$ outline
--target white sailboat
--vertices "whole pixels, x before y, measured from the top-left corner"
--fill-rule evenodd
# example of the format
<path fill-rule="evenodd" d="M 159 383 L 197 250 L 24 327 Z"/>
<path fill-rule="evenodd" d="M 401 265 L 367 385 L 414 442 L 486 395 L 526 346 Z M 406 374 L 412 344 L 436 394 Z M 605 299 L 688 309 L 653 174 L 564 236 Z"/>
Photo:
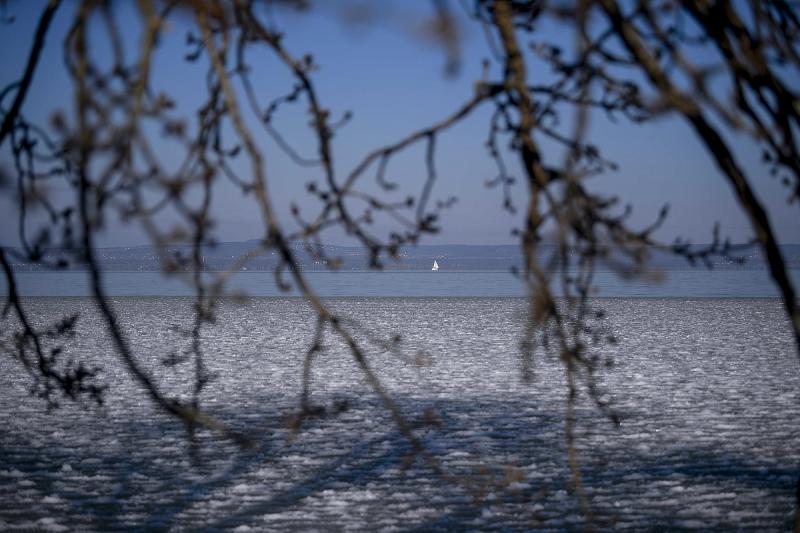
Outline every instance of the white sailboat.
<path fill-rule="evenodd" d="M 436 260 L 435 259 L 433 265 L 431 269 L 433 271 L 437 271 L 439 270 L 439 266 Z"/>

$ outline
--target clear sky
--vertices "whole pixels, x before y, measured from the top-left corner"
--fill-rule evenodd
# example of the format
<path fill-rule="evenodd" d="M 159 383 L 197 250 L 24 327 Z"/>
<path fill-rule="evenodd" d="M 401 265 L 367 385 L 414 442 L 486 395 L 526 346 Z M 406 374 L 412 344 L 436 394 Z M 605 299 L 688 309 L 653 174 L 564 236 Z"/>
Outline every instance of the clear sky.
<path fill-rule="evenodd" d="M 368 152 L 446 116 L 471 96 L 475 81 L 481 77 L 481 61 L 491 55 L 481 29 L 462 17 L 461 69 L 456 76 L 444 76 L 444 52 L 423 36 L 422 23 L 433 13 L 430 2 L 381 3 L 381 16 L 364 24 L 345 21 L 341 7 L 352 3 L 319 1 L 320 7 L 298 15 L 284 10 L 274 14 L 276 24 L 286 32 L 285 46 L 297 56 L 310 52 L 321 67 L 313 76 L 323 103 L 336 117 L 351 110 L 354 119 L 334 137 L 334 159 L 340 179 Z M 688 126 L 676 119 L 663 119 L 647 125 L 613 124 L 599 117 L 592 122 L 591 135 L 606 156 L 620 164 L 619 170 L 594 179 L 593 188 L 615 193 L 634 207 L 633 226 L 648 224 L 665 201 L 671 204 L 670 217 L 657 236 L 670 242 L 677 236 L 707 243 L 713 223 L 720 222 L 723 235 L 742 242 L 752 234 L 728 186 Z M 458 203 L 444 215 L 442 234 L 427 238 L 426 243 L 506 244 L 515 242 L 509 231 L 520 221 L 502 210 L 500 189 L 487 189 L 483 183 L 497 174 L 484 148 L 490 108 L 486 107 L 438 139 L 437 167 L 440 175 L 433 192 L 434 199 L 457 195 Z M 65 74 L 60 46 L 75 5 L 67 1 L 58 14 L 23 112 L 45 124 L 54 109 L 69 107 L 72 88 Z M 190 117 L 204 90 L 205 63 L 185 64 L 185 30 L 179 23 L 164 37 L 155 67 L 155 84 L 179 97 L 179 107 Z M 759 164 L 760 151 L 750 143 L 733 138 L 733 146 L 741 164 L 749 170 L 759 196 L 768 207 L 779 239 L 785 243 L 800 243 L 799 207 L 785 205 L 787 192 Z M 15 17 L 14 23 L 0 25 L 0 86 L 20 78 L 42 1 L 9 2 L 6 13 Z M 314 204 L 303 191 L 306 182 L 322 177 L 318 171 L 296 166 L 267 140 L 266 134 L 252 122 L 266 155 L 269 184 L 282 216 L 287 219 L 291 200 L 310 210 Z M 257 209 L 242 207 L 241 193 L 230 186 L 217 190 L 217 234 L 220 240 L 232 241 L 259 237 Z M 265 48 L 251 59 L 262 104 L 290 89 L 293 80 Z M 425 175 L 423 146 L 392 160 L 387 177 L 402 184 L 400 196 L 419 191 Z M 280 112 L 276 121 L 287 138 L 304 154 L 315 155 L 304 104 Z M 16 244 L 15 214 L 9 188 L 0 192 L 0 245 Z M 146 242 L 137 227 L 113 223 L 102 238 L 101 244 L 133 245 Z M 117 16 L 128 24 L 131 37 L 136 35 L 135 17 L 126 12 L 131 4 L 117 3 Z M 560 39 L 562 29 L 541 27 L 543 37 Z M 166 146 L 159 155 L 167 162 L 180 159 Z M 0 154 L 0 160 L 8 170 L 10 163 L 7 146 Z M 561 157 L 545 144 L 545 159 Z M 333 235 L 333 244 L 347 244 L 342 237 Z M 520 200 L 525 192 L 520 184 L 514 192 Z M 535 79 L 541 73 L 534 68 L 530 78 Z M 100 56 L 108 51 L 93 49 Z"/>

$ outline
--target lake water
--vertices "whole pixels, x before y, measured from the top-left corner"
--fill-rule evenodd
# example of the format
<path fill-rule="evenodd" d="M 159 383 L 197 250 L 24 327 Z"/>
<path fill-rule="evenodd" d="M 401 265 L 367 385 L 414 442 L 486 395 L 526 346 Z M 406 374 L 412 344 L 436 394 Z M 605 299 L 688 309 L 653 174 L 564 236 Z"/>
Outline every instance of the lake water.
<path fill-rule="evenodd" d="M 513 297 L 525 295 L 523 283 L 508 272 L 488 271 L 435 272 L 425 271 L 404 272 L 389 271 L 385 272 L 307 272 L 307 277 L 313 287 L 323 296 L 393 296 L 400 297 L 437 296 L 446 297 L 493 296 Z M 777 297 L 778 293 L 767 272 L 762 270 L 736 271 L 695 269 L 686 271 L 668 271 L 661 282 L 622 279 L 612 272 L 598 272 L 596 276 L 597 296 L 604 297 Z M 109 294 L 115 296 L 187 296 L 192 294 L 190 287 L 179 279 L 165 277 L 157 272 L 107 272 L 104 277 L 105 285 Z M 88 296 L 90 292 L 86 273 L 79 272 L 18 273 L 18 283 L 21 294 L 29 296 Z M 253 296 L 277 296 L 296 295 L 296 292 L 283 293 L 277 288 L 272 273 L 240 272 L 233 276 L 228 286 L 230 290 L 241 291 Z M 800 270 L 791 270 L 790 274 L 796 286 L 800 286 Z M 0 294 L 5 294 L 7 290 L 4 278 L 0 283 Z"/>
<path fill-rule="evenodd" d="M 209 385 L 203 405 L 214 415 L 256 439 L 256 449 L 242 451 L 215 434 L 201 431 L 192 447 L 181 425 L 157 412 L 120 366 L 91 301 L 85 298 L 33 298 L 29 302 L 32 319 L 39 328 L 68 313 L 79 311 L 79 331 L 64 355 L 101 365 L 110 388 L 106 406 L 98 411 L 67 404 L 51 414 L 26 393 L 31 381 L 12 356 L 0 360 L 0 530 L 89 531 L 157 530 L 320 531 L 352 529 L 392 531 L 543 530 L 583 529 L 584 519 L 569 488 L 564 443 L 565 383 L 559 360 L 542 356 L 534 362 L 535 381 L 521 381 L 518 348 L 526 301 L 515 298 L 346 298 L 329 301 L 351 323 L 360 324 L 358 338 L 369 345 L 368 359 L 407 417 L 417 423 L 419 437 L 441 464 L 446 477 L 409 458 L 409 446 L 374 397 L 343 343 L 327 335 L 312 374 L 316 405 L 348 404 L 345 413 L 311 421 L 292 439 L 285 419 L 298 405 L 303 355 L 313 336 L 314 317 L 302 299 L 254 297 L 243 304 L 222 303 L 216 323 L 203 333 L 208 364 L 218 377 Z M 800 368 L 779 300 L 772 298 L 672 298 L 612 298 L 602 301 L 619 344 L 602 352 L 616 361 L 598 377 L 603 388 L 611 393 L 623 424 L 613 427 L 582 395 L 578 402 L 577 454 L 597 530 L 789 530 L 793 515 L 794 487 L 800 472 Z M 191 298 L 125 297 L 113 300 L 136 355 L 170 394 L 186 395 L 185 368 L 166 369 L 158 361 L 188 341 L 179 331 L 191 324 Z M 461 291 L 476 290 L 481 274 L 391 274 L 380 279 L 474 280 Z M 388 339 L 401 334 L 400 354 L 388 353 L 367 339 Z M 373 276 L 346 275 L 340 279 L 379 279 Z M 430 365 L 411 364 L 422 353 Z M 12 330 L 4 328 L 0 340 L 8 342 Z M 468 486 L 484 489 L 476 500 Z M 423 425 L 433 412 L 437 425 Z"/>

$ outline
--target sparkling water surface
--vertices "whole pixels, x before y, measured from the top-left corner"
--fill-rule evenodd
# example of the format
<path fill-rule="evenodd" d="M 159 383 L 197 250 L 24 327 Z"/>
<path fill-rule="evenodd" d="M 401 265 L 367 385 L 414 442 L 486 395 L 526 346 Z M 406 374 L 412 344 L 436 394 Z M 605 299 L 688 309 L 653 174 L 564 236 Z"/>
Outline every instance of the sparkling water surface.
<path fill-rule="evenodd" d="M 7 353 L 0 364 L 0 530 L 61 531 L 166 530 L 302 531 L 354 530 L 419 531 L 582 529 L 585 523 L 576 497 L 569 491 L 564 439 L 565 383 L 560 363 L 543 357 L 535 361 L 533 383 L 521 381 L 518 348 L 526 301 L 514 298 L 355 298 L 331 299 L 332 306 L 369 330 L 358 337 L 384 339 L 401 334 L 401 355 L 369 345 L 369 361 L 448 476 L 434 472 L 420 459 L 412 460 L 409 447 L 375 397 L 343 344 L 329 335 L 313 373 L 314 404 L 348 406 L 342 414 L 311 420 L 293 436 L 285 418 L 298 406 L 303 356 L 313 336 L 313 315 L 302 299 L 256 297 L 241 305 L 226 301 L 204 336 L 207 363 L 217 376 L 208 387 L 203 404 L 209 412 L 256 439 L 257 447 L 243 451 L 216 434 L 201 430 L 192 446 L 183 427 L 157 411 L 121 368 L 89 298 L 34 298 L 29 301 L 32 319 L 40 325 L 79 310 L 79 332 L 67 354 L 103 366 L 110 393 L 102 411 L 65 404 L 52 414 L 26 392 L 31 382 Z M 700 529 L 777 531 L 791 528 L 795 483 L 800 473 L 800 373 L 789 330 L 778 299 L 619 299 L 601 300 L 620 344 L 606 351 L 617 363 L 600 377 L 623 421 L 616 428 L 583 398 L 579 401 L 577 433 L 578 458 L 596 530 Z M 188 341 L 174 327 L 191 325 L 191 298 L 114 298 L 114 304 L 137 355 L 167 392 L 186 395 L 190 387 L 180 380 L 191 368 L 165 369 L 158 361 Z"/>

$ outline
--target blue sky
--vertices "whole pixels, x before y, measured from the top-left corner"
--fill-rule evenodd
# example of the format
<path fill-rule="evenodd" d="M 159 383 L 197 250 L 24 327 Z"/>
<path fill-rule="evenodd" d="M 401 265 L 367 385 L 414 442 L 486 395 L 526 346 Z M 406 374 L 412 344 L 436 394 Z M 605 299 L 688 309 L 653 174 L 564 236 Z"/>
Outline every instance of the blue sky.
<path fill-rule="evenodd" d="M 383 15 L 366 25 L 343 21 L 341 2 L 320 3 L 322 8 L 298 14 L 282 10 L 274 14 L 276 24 L 286 32 L 285 46 L 297 56 L 310 52 L 321 67 L 313 76 L 323 103 L 336 117 L 351 110 L 354 119 L 334 137 L 335 165 L 340 179 L 371 150 L 445 117 L 471 96 L 474 82 L 481 77 L 481 60 L 491 55 L 480 28 L 463 18 L 462 63 L 458 76 L 444 76 L 444 54 L 436 45 L 422 37 L 422 22 L 433 13 L 429 2 L 382 3 Z M 646 225 L 665 202 L 671 203 L 670 217 L 657 236 L 670 242 L 678 236 L 700 242 L 708 241 L 713 223 L 720 222 L 723 234 L 738 242 L 751 237 L 749 226 L 727 185 L 689 127 L 678 119 L 663 119 L 647 125 L 613 124 L 598 116 L 591 124 L 591 135 L 606 156 L 620 164 L 619 170 L 593 179 L 592 188 L 616 194 L 634 207 L 633 226 Z M 433 192 L 434 199 L 456 195 L 459 201 L 444 215 L 442 234 L 426 238 L 427 243 L 506 244 L 515 242 L 509 231 L 520 221 L 502 210 L 500 189 L 487 189 L 483 183 L 497 174 L 484 148 L 490 109 L 488 105 L 438 139 L 437 167 L 440 175 Z M 24 110 L 26 116 L 45 122 L 54 109 L 69 107 L 71 89 L 63 68 L 60 45 L 75 4 L 68 2 L 60 9 Z M 179 20 L 164 38 L 155 68 L 155 85 L 179 96 L 179 108 L 190 118 L 204 90 L 205 61 L 189 65 L 183 62 L 185 31 Z M 760 151 L 752 143 L 730 138 L 740 163 L 750 172 L 760 198 L 768 207 L 778 236 L 783 243 L 800 243 L 797 206 L 786 206 L 786 192 L 759 163 Z M 269 185 L 280 214 L 288 221 L 288 205 L 292 200 L 308 211 L 316 205 L 304 192 L 305 183 L 322 177 L 318 171 L 296 166 L 272 144 L 254 121 L 250 122 L 266 155 Z M 13 24 L 0 27 L 0 49 L 5 51 L 0 67 L 0 86 L 16 80 L 21 74 L 42 1 L 10 2 L 7 12 L 17 17 Z M 243 203 L 240 191 L 223 185 L 217 189 L 216 229 L 219 240 L 240 240 L 259 237 L 257 210 Z M 292 79 L 264 47 L 250 58 L 262 105 L 291 88 Z M 393 159 L 387 176 L 402 185 L 397 197 L 418 192 L 425 177 L 423 145 Z M 304 154 L 315 155 L 304 104 L 282 110 L 275 120 L 287 138 Z M 8 188 L 0 193 L 0 244 L 15 244 L 14 211 Z M 127 245 L 144 243 L 144 237 L 136 226 L 110 224 L 101 243 Z M 131 5 L 117 4 L 118 14 L 133 38 L 137 30 L 135 18 L 125 12 Z M 563 39 L 562 28 L 543 27 L 540 34 L 547 39 Z M 179 158 L 166 144 L 159 154 L 166 163 Z M 560 154 L 551 146 L 543 143 L 545 159 L 560 160 Z M 344 236 L 331 234 L 331 243 L 346 244 Z M 520 184 L 514 192 L 520 204 L 525 192 Z M 0 160 L 9 168 L 8 149 L 3 149 Z M 531 78 L 548 74 L 534 65 Z M 100 44 L 91 50 L 100 57 L 107 52 Z M 496 64 L 490 74 L 500 74 Z M 238 169 L 246 174 L 246 164 Z"/>

